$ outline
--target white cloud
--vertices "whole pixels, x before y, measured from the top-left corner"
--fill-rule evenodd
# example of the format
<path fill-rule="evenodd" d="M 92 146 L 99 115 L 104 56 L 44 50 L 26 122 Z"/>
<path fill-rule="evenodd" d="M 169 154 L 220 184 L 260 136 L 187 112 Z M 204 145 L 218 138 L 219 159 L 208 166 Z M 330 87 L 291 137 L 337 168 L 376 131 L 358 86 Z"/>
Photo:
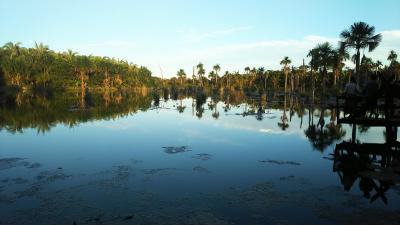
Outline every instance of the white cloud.
<path fill-rule="evenodd" d="M 400 30 L 390 30 L 388 31 L 382 31 L 381 33 L 383 37 L 383 40 L 386 41 L 399 41 L 400 37 Z"/>
<path fill-rule="evenodd" d="M 88 47 L 93 47 L 110 48 L 132 48 L 136 46 L 136 44 L 128 41 L 120 40 L 110 40 L 103 42 L 99 43 L 95 43 L 87 44 Z"/>
<path fill-rule="evenodd" d="M 184 41 L 187 42 L 193 43 L 194 42 L 198 42 L 202 41 L 206 39 L 224 37 L 238 33 L 244 31 L 250 30 L 252 28 L 248 27 L 233 27 L 235 28 L 224 29 L 211 31 L 203 32 L 198 31 L 193 29 L 185 30 L 183 29 L 177 30 L 177 33 L 183 36 Z"/>
<path fill-rule="evenodd" d="M 134 43 L 129 41 L 121 40 L 109 40 L 102 42 L 82 44 L 78 44 L 74 46 L 72 46 L 72 48 L 81 54 L 89 54 L 101 56 L 117 57 L 122 59 L 131 60 L 129 56 L 129 52 L 130 52 L 138 46 Z"/>

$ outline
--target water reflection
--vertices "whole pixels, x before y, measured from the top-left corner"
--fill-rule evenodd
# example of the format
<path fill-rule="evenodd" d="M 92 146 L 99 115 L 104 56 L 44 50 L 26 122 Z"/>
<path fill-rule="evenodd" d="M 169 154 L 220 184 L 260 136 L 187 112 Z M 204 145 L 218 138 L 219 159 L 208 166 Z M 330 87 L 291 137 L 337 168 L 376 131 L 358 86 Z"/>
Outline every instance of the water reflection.
<path fill-rule="evenodd" d="M 362 139 L 383 139 L 382 131 L 365 127 L 359 131 L 357 141 L 351 142 L 352 126 L 336 123 L 337 109 L 322 101 L 302 96 L 276 93 L 247 95 L 242 92 L 216 92 L 182 90 L 176 91 L 160 90 L 152 92 L 86 92 L 82 103 L 82 92 L 47 96 L 26 94 L 19 97 L 19 103 L 8 103 L 1 106 L 0 122 L 2 139 L 2 151 L 0 159 L 0 217 L 10 224 L 20 224 L 34 218 L 34 224 L 50 224 L 65 221 L 69 224 L 86 224 L 107 223 L 122 224 L 134 221 L 141 224 L 263 224 L 283 221 L 288 224 L 310 224 L 314 223 L 341 224 L 350 221 L 363 221 L 365 213 L 354 214 L 354 210 L 368 213 L 368 218 L 375 222 L 387 216 L 393 216 L 392 208 L 397 209 L 400 199 L 396 189 L 399 145 L 374 145 L 373 149 L 383 149 L 392 153 L 386 155 L 379 151 L 368 152 L 372 145 L 361 144 Z M 305 211 L 307 216 L 294 219 L 297 210 Z M 45 135 L 36 135 L 32 129 Z M 77 209 L 73 213 L 64 209 Z M 386 202 L 389 208 L 381 208 Z M 17 203 L 23 202 L 27 209 Z M 20 131 L 22 135 L 12 135 Z M 31 198 L 38 202 L 30 203 Z"/>
<path fill-rule="evenodd" d="M 333 156 L 334 156 L 333 171 L 337 173 L 345 190 L 348 191 L 354 186 L 358 179 L 358 186 L 364 197 L 372 203 L 379 198 L 383 203 L 388 204 L 388 199 L 385 194 L 391 187 L 400 184 L 400 146 L 397 140 L 397 127 L 393 124 L 386 124 L 386 130 L 384 131 L 386 138 L 385 143 L 370 143 L 372 142 L 362 143 L 357 140 L 355 129 L 357 124 L 353 124 L 353 130 L 352 139 L 349 141 L 344 141 L 336 145 Z M 360 133 L 363 134 L 369 129 L 364 125 L 362 124 Z M 396 133 L 392 131 L 396 129 Z"/>

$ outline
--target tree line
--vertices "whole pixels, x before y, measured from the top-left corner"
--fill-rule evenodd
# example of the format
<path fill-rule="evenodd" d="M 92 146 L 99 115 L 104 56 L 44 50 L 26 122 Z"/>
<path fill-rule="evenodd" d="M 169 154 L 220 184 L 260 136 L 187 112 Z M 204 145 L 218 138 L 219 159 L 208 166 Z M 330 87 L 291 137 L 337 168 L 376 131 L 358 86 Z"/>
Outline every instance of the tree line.
<path fill-rule="evenodd" d="M 176 77 L 169 79 L 163 79 L 152 76 L 151 71 L 144 67 L 122 60 L 106 57 L 81 55 L 71 50 L 63 52 L 55 52 L 46 45 L 40 43 L 31 48 L 22 47 L 20 43 L 9 42 L 0 48 L 0 86 L 13 87 L 18 90 L 30 90 L 56 88 L 82 89 L 82 99 L 87 88 L 94 88 L 110 90 L 127 88 L 132 89 L 146 87 L 177 89 L 202 89 L 207 88 L 217 90 L 240 90 L 250 92 L 282 91 L 289 92 L 305 93 L 311 90 L 323 94 L 327 90 L 340 91 L 353 75 L 357 78 L 358 84 L 362 85 L 369 73 L 378 73 L 388 69 L 393 70 L 399 80 L 400 65 L 397 59 L 397 52 L 391 51 L 387 59 L 391 62 L 389 68 L 379 61 L 375 61 L 361 53 L 367 49 L 370 53 L 378 46 L 382 39 L 382 34 L 375 34 L 375 27 L 362 22 L 356 22 L 347 29 L 340 33 L 340 43 L 336 48 L 327 42 L 319 44 L 308 52 L 309 63 L 295 66 L 287 55 L 280 62 L 282 70 L 268 70 L 263 67 L 255 68 L 248 67 L 244 68 L 244 73 L 228 71 L 221 72 L 221 67 L 218 63 L 207 73 L 202 62 L 194 66 L 191 76 L 182 69 L 177 72 Z M 345 60 L 351 60 L 355 65 L 354 69 L 346 67 Z M 350 50 L 354 50 L 354 55 L 349 54 Z"/>
<path fill-rule="evenodd" d="M 35 43 L 34 48 L 26 48 L 21 46 L 21 43 L 15 43 L 9 42 L 0 48 L 0 84 L 4 86 L 14 87 L 20 90 L 28 90 L 42 88 L 78 88 L 82 89 L 91 88 L 117 89 L 122 88 L 150 87 L 155 85 L 158 79 L 151 76 L 151 71 L 145 67 L 134 64 L 127 61 L 112 58 L 89 55 L 81 55 L 71 50 L 63 52 L 56 52 L 50 49 L 47 45 Z"/>
<path fill-rule="evenodd" d="M 212 70 L 208 73 L 208 77 L 205 77 L 206 73 L 204 66 L 201 62 L 193 68 L 193 72 L 191 77 L 182 69 L 178 70 L 176 77 L 170 79 L 168 84 L 178 87 L 191 87 L 195 86 L 227 89 L 257 91 L 264 92 L 270 90 L 274 91 L 281 90 L 288 92 L 304 93 L 308 90 L 317 90 L 324 94 L 326 89 L 332 90 L 337 92 L 341 90 L 347 82 L 349 82 L 351 76 L 355 76 L 359 85 L 362 86 L 370 73 L 378 73 L 384 71 L 390 70 L 396 75 L 396 79 L 400 79 L 400 65 L 397 59 L 397 53 L 391 50 L 387 58 L 390 62 L 390 66 L 384 66 L 380 60 L 375 61 L 360 52 L 367 50 L 371 52 L 377 48 L 382 39 L 382 34 L 375 34 L 375 27 L 371 26 L 364 22 L 356 22 L 347 29 L 340 33 L 340 40 L 339 44 L 336 48 L 327 42 L 318 44 L 308 52 L 309 63 L 305 64 L 303 58 L 303 64 L 295 67 L 288 56 L 284 57 L 280 62 L 282 66 L 282 70 L 267 70 L 263 67 L 257 68 L 244 67 L 245 73 L 225 71 L 222 75 L 220 72 L 221 68 L 219 64 L 214 65 Z M 346 60 L 351 60 L 355 65 L 354 70 L 345 65 Z M 355 54 L 351 55 L 349 50 L 354 50 Z"/>

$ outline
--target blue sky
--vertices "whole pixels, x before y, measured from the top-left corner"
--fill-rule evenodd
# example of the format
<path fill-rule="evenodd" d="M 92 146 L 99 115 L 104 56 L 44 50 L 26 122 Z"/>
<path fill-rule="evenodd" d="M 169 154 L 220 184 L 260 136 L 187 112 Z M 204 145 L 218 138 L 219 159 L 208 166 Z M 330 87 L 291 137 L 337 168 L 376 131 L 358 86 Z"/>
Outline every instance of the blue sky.
<path fill-rule="evenodd" d="M 400 0 L 351 0 L 321 1 L 315 0 L 291 1 L 287 0 L 271 1 L 208 0 L 198 1 L 183 0 L 101 1 L 88 0 L 84 1 L 72 0 L 64 1 L 38 0 L 32 1 L 14 0 L 10 1 L 0 0 L 0 45 L 10 41 L 21 42 L 23 46 L 31 46 L 36 42 L 43 42 L 59 52 L 70 48 L 82 54 L 91 54 L 121 58 L 150 68 L 154 75 L 160 75 L 160 67 L 166 77 L 174 76 L 179 68 L 183 68 L 190 74 L 192 66 L 202 61 L 208 70 L 216 63 L 221 64 L 222 70 L 242 70 L 246 66 L 264 67 L 268 69 L 280 68 L 279 61 L 285 56 L 290 56 L 295 66 L 300 64 L 310 48 L 320 42 L 329 41 L 336 45 L 341 31 L 357 21 L 364 21 L 376 27 L 376 31 L 383 34 L 383 41 L 376 51 L 366 55 L 385 62 L 389 50 L 393 49 L 400 53 Z"/>

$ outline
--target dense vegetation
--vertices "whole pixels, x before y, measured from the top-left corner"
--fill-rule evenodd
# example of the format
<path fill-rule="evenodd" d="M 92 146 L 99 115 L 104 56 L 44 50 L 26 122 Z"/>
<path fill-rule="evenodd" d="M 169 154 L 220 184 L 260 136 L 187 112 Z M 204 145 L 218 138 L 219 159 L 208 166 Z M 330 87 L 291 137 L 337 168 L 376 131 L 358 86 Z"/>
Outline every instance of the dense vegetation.
<path fill-rule="evenodd" d="M 9 42 L 0 49 L 0 74 L 2 78 L 2 85 L 6 85 L 10 87 L 14 87 L 20 90 L 30 90 L 60 88 L 81 88 L 79 89 L 92 88 L 115 89 L 127 88 L 150 87 L 155 85 L 156 79 L 151 76 L 151 72 L 145 67 L 136 65 L 123 60 L 113 59 L 106 57 L 79 55 L 71 50 L 61 53 L 52 51 L 45 45 L 36 43 L 34 48 L 29 48 L 21 47 L 19 43 L 13 43 Z"/>

